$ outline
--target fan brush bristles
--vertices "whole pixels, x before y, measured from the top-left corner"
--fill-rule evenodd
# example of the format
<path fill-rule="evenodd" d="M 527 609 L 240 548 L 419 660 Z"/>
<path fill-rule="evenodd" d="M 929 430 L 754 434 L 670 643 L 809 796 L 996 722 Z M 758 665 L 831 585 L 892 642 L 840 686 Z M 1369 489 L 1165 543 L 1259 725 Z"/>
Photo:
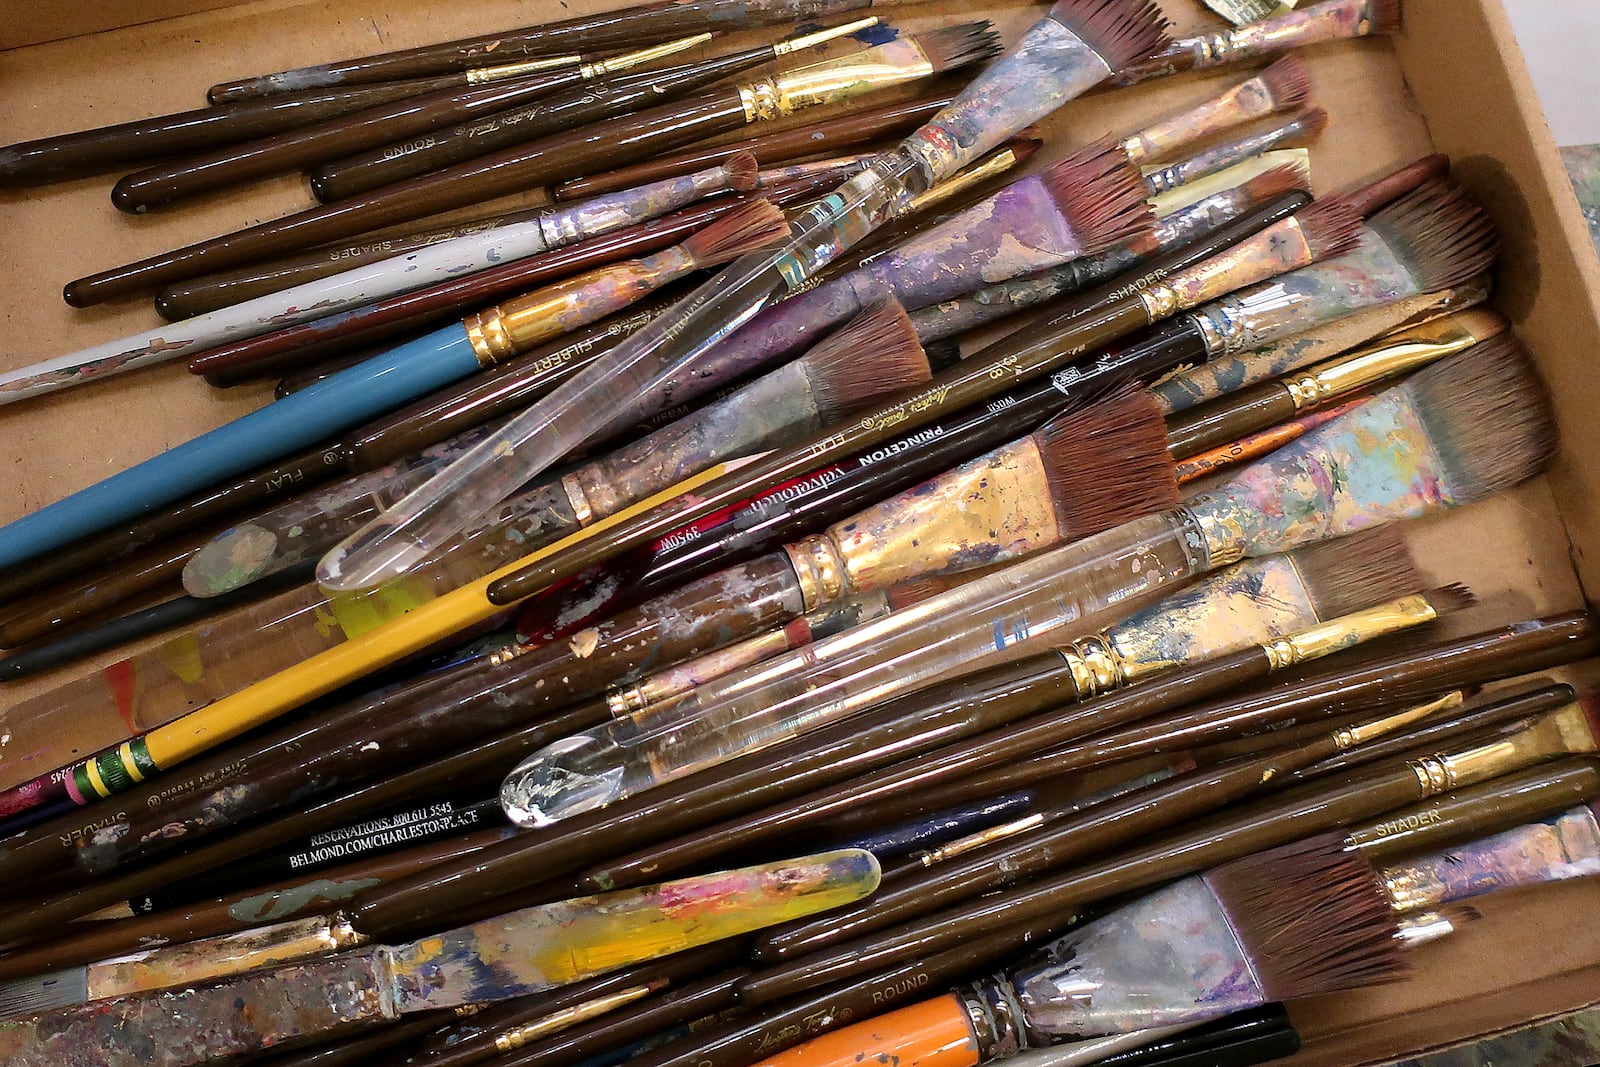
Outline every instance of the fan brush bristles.
<path fill-rule="evenodd" d="M 1402 9 L 1402 0 L 1370 0 L 1368 8 L 1368 18 L 1372 27 L 1371 32 L 1375 34 L 1390 34 L 1400 32 L 1403 24 Z"/>
<path fill-rule="evenodd" d="M 1057 0 L 1047 16 L 1068 29 L 1101 57 L 1114 72 L 1166 47 L 1169 24 L 1155 0 Z"/>
<path fill-rule="evenodd" d="M 1458 286 L 1488 270 L 1498 253 L 1498 239 L 1488 216 L 1459 187 L 1446 178 L 1428 182 L 1372 215 L 1367 224 L 1386 242 L 1416 280 L 1419 292 L 1432 292 Z"/>
<path fill-rule="evenodd" d="M 681 245 L 699 268 L 717 266 L 776 241 L 787 234 L 788 228 L 782 211 L 763 198 L 751 201 L 709 224 L 684 240 Z"/>
<path fill-rule="evenodd" d="M 1414 374 L 1401 388 L 1408 391 L 1443 467 L 1446 487 L 1459 503 L 1467 503 L 1504 491 L 1538 473 L 1550 460 L 1557 446 L 1557 433 L 1549 398 L 1522 346 L 1511 335 L 1503 335 L 1433 364 Z"/>
<path fill-rule="evenodd" d="M 1291 163 L 1276 166 L 1247 180 L 1243 186 L 1250 203 L 1259 204 L 1293 191 L 1310 191 L 1309 174 L 1304 162 L 1297 160 Z"/>
<path fill-rule="evenodd" d="M 1082 409 L 1057 416 L 1034 433 L 1065 541 L 1078 540 L 1152 513 L 1180 506 L 1180 497 L 1161 410 L 1147 390 L 1133 389 L 1100 399 Z"/>
<path fill-rule="evenodd" d="M 1313 543 L 1289 553 L 1318 618 L 1328 620 L 1422 591 L 1426 585 L 1408 548 L 1404 534 L 1397 525 L 1385 525 L 1333 540 Z"/>
<path fill-rule="evenodd" d="M 740 151 L 729 157 L 724 163 L 722 168 L 727 177 L 730 190 L 738 192 L 754 190 L 759 182 L 759 164 L 755 155 L 748 151 Z"/>
<path fill-rule="evenodd" d="M 817 402 L 819 417 L 825 422 L 839 421 L 846 413 L 881 403 L 894 393 L 926 382 L 931 376 L 930 365 L 902 303 L 892 298 L 867 308 L 813 347 L 804 358 L 811 367 L 812 393 Z"/>
<path fill-rule="evenodd" d="M 1211 870 L 1203 877 L 1225 911 L 1269 999 L 1290 1000 L 1374 984 L 1404 976 L 1408 968 L 1395 914 L 1371 863 L 1363 855 L 1347 849 L 1339 835 L 1321 835 L 1234 861 Z"/>
<path fill-rule="evenodd" d="M 1277 60 L 1260 73 L 1258 77 L 1267 90 L 1273 110 L 1281 110 L 1301 105 L 1309 97 L 1311 88 L 1309 72 L 1300 58 L 1289 54 Z"/>
<path fill-rule="evenodd" d="M 916 35 L 912 38 L 931 64 L 935 74 L 990 59 L 999 54 L 1002 49 L 1000 38 L 992 29 L 992 24 L 985 20 L 937 29 Z"/>
<path fill-rule="evenodd" d="M 1363 219 L 1343 198 L 1328 197 L 1315 202 L 1294 215 L 1310 250 L 1312 259 L 1321 260 L 1340 256 L 1355 249 L 1359 243 L 1363 228 Z"/>
<path fill-rule="evenodd" d="M 1146 231 L 1155 219 L 1147 200 L 1149 193 L 1142 173 L 1119 143 L 1100 141 L 1084 147 L 1045 170 L 1041 178 L 1087 255 L 1094 253 Z"/>

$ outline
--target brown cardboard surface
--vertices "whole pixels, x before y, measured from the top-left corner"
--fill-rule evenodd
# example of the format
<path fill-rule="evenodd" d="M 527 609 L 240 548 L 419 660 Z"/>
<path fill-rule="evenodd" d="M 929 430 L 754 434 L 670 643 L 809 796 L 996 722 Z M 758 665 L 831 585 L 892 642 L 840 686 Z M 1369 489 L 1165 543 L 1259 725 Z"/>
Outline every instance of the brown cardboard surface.
<path fill-rule="evenodd" d="M 1566 445 L 1553 474 L 1498 500 L 1413 525 L 1409 539 L 1435 580 L 1467 582 L 1481 601 L 1448 625 L 1458 631 L 1581 605 L 1584 587 L 1600 589 L 1596 483 L 1600 478 L 1600 422 L 1590 414 L 1595 352 L 1600 351 L 1600 270 L 1496 0 L 1407 0 L 1408 32 L 1395 42 L 1368 39 L 1307 52 L 1316 102 L 1332 111 L 1332 125 L 1312 152 L 1316 189 L 1333 190 L 1437 148 L 1453 153 L 1459 174 L 1497 217 L 1506 247 L 1498 304 L 1512 316 L 1557 393 Z M 94 23 L 18 18 L 3 40 L 37 40 L 83 26 L 80 36 L 0 52 L 0 82 L 8 87 L 8 106 L 0 111 L 0 141 L 8 142 L 198 106 L 208 84 L 229 78 L 491 30 L 618 4 L 576 0 L 560 5 L 494 0 L 462 5 L 412 0 L 256 0 L 165 19 L 163 0 L 148 0 L 123 28 L 94 32 Z M 1375 994 L 1329 998 L 1296 1012 L 1314 1040 L 1302 1063 L 1361 1064 L 1600 1000 L 1600 942 L 1594 928 L 1571 917 L 1597 913 L 1600 881 L 1491 902 L 1487 921 L 1418 955 L 1419 977 Z M 73 312 L 59 301 L 59 285 L 73 277 L 305 206 L 310 196 L 291 176 L 146 219 L 121 215 L 106 200 L 112 176 L 0 194 L 0 271 L 7 288 L 0 330 L 0 366 L 19 366 L 156 324 L 147 303 Z M 265 386 L 218 392 L 174 364 L 0 410 L 0 522 L 11 519 L 267 401 Z M 1242 75 L 1225 71 L 1078 101 L 1046 121 L 1044 162 L 1100 134 L 1129 131 L 1144 120 L 1193 102 Z M 975 16 L 975 5 L 944 2 L 904 7 L 890 14 L 912 29 Z M 1038 14 L 1034 5 L 1007 0 L 982 6 L 1010 42 Z M 76 675 L 81 666 L 0 691 L 0 709 Z M 1181 26 L 1201 19 L 1198 3 L 1163 0 Z"/>

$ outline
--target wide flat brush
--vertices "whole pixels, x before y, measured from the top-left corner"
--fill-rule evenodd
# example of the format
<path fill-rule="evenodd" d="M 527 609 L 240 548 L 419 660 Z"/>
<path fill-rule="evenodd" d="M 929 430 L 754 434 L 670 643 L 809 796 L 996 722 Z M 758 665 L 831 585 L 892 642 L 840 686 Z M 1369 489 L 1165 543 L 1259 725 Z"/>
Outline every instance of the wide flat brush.
<path fill-rule="evenodd" d="M 704 76 L 683 69 L 624 74 L 633 67 L 706 44 L 712 35 L 698 34 L 653 47 L 551 73 L 485 85 L 425 93 L 202 154 L 188 156 L 123 176 L 110 191 L 114 207 L 136 215 L 165 208 L 198 196 L 299 169 L 372 146 L 424 135 L 458 123 L 472 124 L 510 109 L 525 112 L 530 122 L 549 122 L 553 130 L 568 122 L 580 123 L 693 91 L 721 77 L 747 68 L 771 58 L 764 50 L 706 60 Z M 599 93 L 582 83 L 600 81 Z"/>
<path fill-rule="evenodd" d="M 789 0 L 769 0 L 758 7 L 718 1 L 686 7 L 663 4 L 638 5 L 602 15 L 580 16 L 539 25 L 236 80 L 212 86 L 207 95 L 213 104 L 319 86 L 348 85 L 428 76 L 489 66 L 487 60 L 560 56 L 565 63 L 583 62 L 580 51 L 633 47 L 694 32 L 748 28 L 870 8 L 875 5 L 859 0 L 830 0 L 822 4 Z"/>
<path fill-rule="evenodd" d="M 210 1056 L 236 1054 L 422 1010 L 503 1000 L 742 933 L 783 918 L 845 904 L 877 887 L 878 866 L 869 853 L 841 851 L 790 862 L 751 867 L 605 898 L 583 898 L 519 911 L 409 944 L 377 947 L 175 992 L 133 994 L 114 1001 L 25 1022 L 0 1023 L 0 1042 L 10 1063 L 161 1064 L 171 1067 L 202 1062 Z M 105 1042 L 107 1025 L 128 1033 L 126 1041 Z"/>
<path fill-rule="evenodd" d="M 60 546 L 80 534 L 105 527 L 329 436 L 469 373 L 514 351 L 518 344 L 531 345 L 556 334 L 563 325 L 600 317 L 651 288 L 706 265 L 725 262 L 770 242 L 783 226 L 781 211 L 759 199 L 708 226 L 672 249 L 584 276 L 530 295 L 517 305 L 491 309 L 465 323 L 432 333 L 174 448 L 0 529 L 0 558 L 17 560 Z"/>
<path fill-rule="evenodd" d="M 733 736 L 755 739 L 850 713 L 869 692 L 876 699 L 906 691 L 927 679 L 1063 626 L 1078 626 L 1128 600 L 1224 564 L 1484 497 L 1536 473 L 1554 449 L 1554 429 L 1544 392 L 1519 348 L 1502 337 L 1433 365 L 1334 422 L 1242 471 L 1224 486 L 1191 497 L 1186 506 L 1026 560 L 902 614 L 871 624 L 847 644 L 839 639 L 818 644 L 804 660 L 781 656 L 737 692 L 706 694 L 693 718 L 674 719 L 670 733 L 638 734 L 624 730 L 593 732 L 567 749 L 575 755 L 535 757 L 519 770 L 521 794 L 550 821 L 563 817 L 565 785 L 592 806 L 718 761 Z M 1357 479 L 1357 470 L 1392 471 L 1397 462 L 1416 473 L 1411 479 Z M 1007 623 L 997 631 L 992 621 L 1000 611 Z"/>
<path fill-rule="evenodd" d="M 148 290 L 218 268 L 236 266 L 267 255 L 293 251 L 571 177 L 600 165 L 629 161 L 803 107 L 927 77 L 987 58 L 995 49 L 994 36 L 984 26 L 970 25 L 936 30 L 919 37 L 905 37 L 854 55 L 790 70 L 746 86 L 725 89 L 551 135 L 366 194 L 289 215 L 67 283 L 63 295 L 73 306 L 87 306 Z M 760 96 L 762 109 L 745 106 L 746 96 Z"/>

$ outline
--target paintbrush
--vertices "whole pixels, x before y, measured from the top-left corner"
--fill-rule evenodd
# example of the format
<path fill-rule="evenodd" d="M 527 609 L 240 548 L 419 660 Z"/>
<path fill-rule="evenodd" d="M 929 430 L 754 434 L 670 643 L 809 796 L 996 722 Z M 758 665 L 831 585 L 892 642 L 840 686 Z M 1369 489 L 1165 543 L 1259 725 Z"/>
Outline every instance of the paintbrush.
<path fill-rule="evenodd" d="M 574 635 L 568 642 L 507 648 L 486 664 L 465 664 L 455 679 L 417 696 L 436 709 L 448 708 L 451 733 L 469 730 L 485 713 L 499 717 L 509 696 L 521 717 L 536 715 L 637 679 L 644 669 L 676 662 L 781 624 L 850 593 L 879 588 L 922 572 L 937 573 L 979 560 L 1036 550 L 1039 538 L 1071 536 L 1109 527 L 1127 515 L 1155 507 L 1174 496 L 1172 484 L 1159 463 L 1139 465 L 1105 439 L 1137 445 L 1141 436 L 1159 461 L 1159 420 L 1129 421 L 1113 408 L 1100 420 L 1082 420 L 1101 440 L 1082 432 L 1042 444 L 1029 438 L 1009 455 L 958 473 L 938 492 L 939 509 L 907 509 L 894 502 L 885 511 L 881 542 L 850 533 L 857 524 L 842 525 L 852 562 L 841 585 L 818 580 L 830 571 L 804 546 L 717 573 Z M 309 796 L 324 782 L 348 781 L 359 772 L 354 764 L 392 761 L 408 750 L 404 735 L 437 744 L 438 732 L 396 712 L 395 703 L 412 697 L 389 695 L 387 711 L 349 710 L 363 743 L 325 748 L 321 755 L 283 760 L 277 744 L 257 753 L 248 773 L 252 796 L 229 799 L 229 822 L 259 813 L 279 791 L 262 780 L 279 777 L 291 796 Z M 161 805 L 158 832 L 145 832 L 144 818 L 136 813 L 95 850 L 97 868 L 133 860 L 220 827 L 209 792 Z M 943 536 L 935 519 L 951 500 L 964 500 L 966 513 L 988 516 L 976 524 L 958 522 L 955 534 L 966 541 L 946 554 L 928 556 L 926 547 Z M 1084 453 L 1101 449 L 1124 474 L 1119 495 L 1094 491 L 1104 482 L 1103 467 L 1084 461 Z M 1059 499 L 1061 515 L 1028 513 L 1025 523 L 1008 515 L 1032 495 Z M 392 736 L 378 721 L 391 722 L 401 736 Z M 981 532 L 998 521 L 998 533 Z"/>
<path fill-rule="evenodd" d="M 453 129 L 438 128 L 424 141 L 408 142 L 407 135 L 386 137 L 323 156 L 308 178 L 315 198 L 326 204 L 447 167 L 578 125 L 620 115 L 665 102 L 748 69 L 845 36 L 856 35 L 880 23 L 876 15 L 735 54 L 738 60 L 731 56 L 686 66 L 673 77 L 659 79 L 666 91 L 656 92 L 652 83 L 639 78 L 636 88 L 612 83 L 614 90 L 603 104 L 591 104 L 569 115 L 536 105 L 530 108 L 509 108 Z"/>
<path fill-rule="evenodd" d="M 629 161 L 800 109 L 923 78 L 988 58 L 996 44 L 985 24 L 942 28 L 917 37 L 905 37 L 852 54 L 547 136 L 360 196 L 289 215 L 67 283 L 63 295 L 73 306 L 86 306 L 151 289 L 208 271 L 343 238 L 564 179 L 606 165 Z"/>
<path fill-rule="evenodd" d="M 0 558 L 13 561 L 57 547 L 83 532 L 103 528 L 216 481 L 322 439 L 507 356 L 558 334 L 564 325 L 593 321 L 654 287 L 708 265 L 722 263 L 768 243 L 783 229 L 782 213 L 764 200 L 756 200 L 705 227 L 677 246 L 654 255 L 581 275 L 418 339 L 169 450 L 0 529 Z"/>
<path fill-rule="evenodd" d="M 1224 398 L 1168 418 L 1167 425 L 1171 451 L 1175 459 L 1185 459 L 1235 438 L 1293 418 L 1336 397 L 1380 383 L 1503 334 L 1511 327 L 1507 318 L 1488 309 L 1468 309 L 1401 331 L 1326 363 L 1319 364 L 1289 378 L 1229 394 Z"/>
<path fill-rule="evenodd" d="M 894 214 L 896 205 L 949 177 L 1028 124 L 1107 77 L 1114 66 L 1152 48 L 1161 38 L 1160 16 L 1141 0 L 1061 0 L 1006 58 L 987 67 L 952 104 L 871 169 L 859 174 L 793 224 L 788 242 L 768 256 L 752 257 L 699 290 L 674 312 L 641 331 L 608 357 L 540 402 L 515 423 L 505 441 L 517 455 L 516 470 L 503 473 L 522 482 L 587 439 L 610 407 L 621 373 L 632 383 L 679 376 L 691 361 L 784 292 L 793 289 Z M 425 544 L 460 526 L 468 514 L 492 506 L 509 486 L 484 484 L 485 455 L 464 459 L 449 477 L 442 476 L 358 542 L 356 565 L 340 572 L 337 584 L 360 584 L 402 562 L 391 555 L 402 539 Z M 737 495 L 708 501 L 707 512 L 746 494 L 742 485 Z M 760 480 L 776 481 L 783 472 L 780 465 L 762 472 Z M 620 391 L 632 396 L 638 389 L 631 384 Z M 537 436 L 541 446 L 522 448 Z M 597 560 L 585 559 L 570 574 Z"/>
<path fill-rule="evenodd" d="M 627 227 L 720 191 L 752 185 L 757 170 L 752 157 L 736 157 L 714 170 L 631 190 L 539 216 L 532 221 L 484 234 L 469 235 L 423 249 L 395 262 L 379 263 L 199 316 L 18 369 L 0 378 L 0 402 L 9 402 L 194 352 L 206 346 L 363 305 L 380 295 L 418 287 L 459 272 L 478 270 L 503 260 L 521 258 Z"/>
<path fill-rule="evenodd" d="M 1287 50 L 1354 37 L 1398 32 L 1401 26 L 1401 0 L 1326 0 L 1243 27 L 1233 28 L 1171 40 L 1138 61 L 1124 66 L 1110 79 L 1112 84 L 1124 86 L 1180 72 L 1198 70 L 1259 58 Z"/>
<path fill-rule="evenodd" d="M 876 590 L 905 581 L 1001 563 L 1100 531 L 1177 499 L 1162 439 L 1162 423 L 1153 406 L 1137 397 L 1116 396 L 1051 420 L 1039 430 L 842 518 L 821 532 L 777 547 L 788 560 L 807 612 L 846 596 Z M 614 572 L 528 604 L 519 617 L 519 628 L 542 643 L 559 639 L 653 591 L 679 583 L 701 567 L 649 567 L 622 584 Z M 698 545 L 697 561 L 725 560 L 730 541 L 720 538 L 716 546 Z M 1004 411 L 1005 426 L 1028 425 L 1032 411 L 1023 406 Z M 901 466 L 894 451 L 868 456 L 868 466 Z M 794 510 L 794 494 L 782 504 Z M 838 479 L 830 486 L 838 499 Z"/>
<path fill-rule="evenodd" d="M 778 657 L 750 676 L 737 675 L 697 693 L 670 721 L 643 733 L 622 729 L 597 731 L 524 762 L 509 786 L 536 821 L 555 821 L 572 812 L 566 800 L 582 795 L 582 810 L 719 761 L 730 747 L 759 744 L 857 711 L 866 696 L 881 701 L 949 670 L 1063 626 L 1077 626 L 1127 600 L 1220 565 L 1492 495 L 1537 472 L 1554 448 L 1554 429 L 1542 390 L 1519 349 L 1503 337 L 1434 364 L 1354 411 L 1241 472 L 1225 485 L 1190 498 L 1187 506 L 1038 556 L 869 626 L 848 641 L 849 670 L 838 670 L 832 659 L 847 653 L 840 638 L 817 644 L 801 663 L 794 655 Z M 1397 461 L 1415 473 L 1413 478 L 1353 483 L 1362 466 L 1390 470 Z M 908 651 L 918 657 L 914 672 L 900 658 Z"/>
<path fill-rule="evenodd" d="M 818 352 L 741 389 L 721 402 L 556 480 L 535 484 L 489 526 L 477 531 L 406 580 L 366 596 L 330 595 L 312 586 L 282 595 L 236 618 L 183 637 L 29 703 L 18 719 L 19 740 L 47 753 L 95 740 L 94 748 L 125 737 L 126 718 L 150 728 L 198 703 L 224 697 L 262 678 L 276 666 L 290 667 L 310 650 L 338 645 L 422 605 L 567 530 L 584 529 L 679 476 L 767 447 L 786 434 L 805 432 L 842 417 L 855 407 L 927 377 L 929 369 L 903 318 L 887 308 L 818 347 Z M 221 554 L 228 568 L 260 561 L 261 551 L 241 562 L 239 555 L 267 541 L 248 532 L 244 542 Z M 122 678 L 141 678 L 139 689 L 126 693 Z M 25 789 L 10 796 L 36 798 L 37 790 Z M 324 493 L 310 503 L 331 506 Z M 261 631 L 278 635 L 264 644 Z"/>
<path fill-rule="evenodd" d="M 416 1011 L 503 1000 L 742 933 L 781 919 L 847 903 L 877 887 L 878 866 L 869 853 L 842 851 L 785 863 L 757 866 L 600 898 L 583 898 L 526 909 L 409 944 L 373 948 L 175 992 L 135 994 L 104 1004 L 19 1023 L 0 1024 L 0 1043 L 12 1064 L 77 1061 L 109 1064 L 158 1062 L 172 1067 L 200 1062 L 212 1055 L 236 1054 Z M 99 1033 L 114 1017 L 130 1039 L 107 1048 Z"/>
<path fill-rule="evenodd" d="M 1192 108 L 1168 116 L 1121 140 L 1120 145 L 1133 163 L 1144 164 L 1175 153 L 1205 138 L 1217 135 L 1242 124 L 1304 103 L 1310 92 L 1310 77 L 1302 61 L 1294 56 L 1285 56 L 1259 73 Z"/>
<path fill-rule="evenodd" d="M 1159 205 L 1160 198 L 1177 190 L 1269 152 L 1315 141 L 1325 129 L 1329 119 L 1327 112 L 1320 108 L 1309 108 L 1264 131 L 1217 144 L 1167 166 L 1148 166 L 1143 169 L 1146 187 Z"/>
<path fill-rule="evenodd" d="M 455 124 L 475 125 L 511 110 L 551 131 L 621 113 L 692 92 L 723 77 L 767 61 L 774 54 L 767 48 L 707 59 L 703 65 L 623 74 L 635 67 L 706 44 L 713 35 L 701 33 L 557 72 L 466 88 L 448 88 L 316 122 L 269 136 L 152 166 L 122 177 L 111 190 L 112 205 L 125 212 L 140 214 L 169 207 L 197 196 L 287 173 L 377 145 L 438 137 L 442 129 Z"/>
<path fill-rule="evenodd" d="M 596 16 L 580 16 L 541 25 L 237 80 L 215 85 L 207 92 L 212 104 L 314 87 L 355 84 L 427 76 L 488 66 L 490 60 L 559 56 L 560 65 L 581 63 L 586 57 L 561 53 L 629 47 L 699 31 L 743 29 L 871 8 L 872 2 L 797 3 L 792 0 L 780 0 L 754 9 L 724 2 L 698 5 L 691 9 L 641 5 Z"/>
<path fill-rule="evenodd" d="M 1229 467 L 1264 456 L 1354 409 L 1371 397 L 1371 392 L 1361 392 L 1346 400 L 1313 410 L 1303 415 L 1245 435 L 1235 441 L 1199 452 L 1175 464 L 1174 472 L 1180 485 L 1185 485 L 1217 473 Z"/>

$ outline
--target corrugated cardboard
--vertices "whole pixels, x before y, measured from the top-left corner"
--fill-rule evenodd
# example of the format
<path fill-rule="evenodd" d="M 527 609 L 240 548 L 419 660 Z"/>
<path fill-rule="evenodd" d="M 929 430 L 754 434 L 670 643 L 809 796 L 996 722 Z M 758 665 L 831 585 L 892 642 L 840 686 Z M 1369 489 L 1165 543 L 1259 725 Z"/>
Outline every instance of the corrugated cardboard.
<path fill-rule="evenodd" d="M 1600 585 L 1600 426 L 1592 402 L 1600 342 L 1600 270 L 1498 0 L 1407 0 L 1408 31 L 1397 39 L 1344 43 L 1308 52 L 1316 101 L 1331 110 L 1333 123 L 1313 152 L 1316 188 L 1334 190 L 1434 149 L 1452 154 L 1458 175 L 1496 216 L 1506 248 L 1496 305 L 1512 317 L 1556 392 L 1565 444 L 1552 474 L 1499 500 L 1413 526 L 1410 539 L 1432 578 L 1471 584 L 1481 602 L 1449 625 L 1457 631 L 1578 606 Z M 83 11 L 19 1 L 0 3 L 0 42 L 36 42 L 1 52 L 0 141 L 11 142 L 202 105 L 205 87 L 229 78 L 521 25 L 618 4 L 576 0 L 558 4 L 486 0 L 467 5 L 409 0 L 352 0 L 348 2 L 145 0 Z M 1295 1009 L 1309 1039 L 1299 1063 L 1325 1065 L 1375 1062 L 1600 1001 L 1600 922 L 1600 882 L 1590 881 L 1485 902 L 1486 921 L 1418 954 L 1419 977 L 1379 992 L 1330 998 Z M 292 176 L 144 219 L 121 215 L 109 205 L 109 176 L 24 192 L 0 192 L 0 274 L 7 288 L 0 334 L 0 366 L 18 366 L 151 326 L 158 321 L 146 303 L 73 312 L 59 300 L 59 286 L 71 278 L 309 205 L 304 185 Z M 0 522 L 15 517 L 267 401 L 265 386 L 218 393 L 174 364 L 0 411 Z M 1241 75 L 1226 71 L 1078 101 L 1045 122 L 1048 160 L 1093 137 L 1134 129 L 1140 121 L 1198 100 Z M 958 4 L 945 2 L 889 12 L 910 29 L 981 15 L 992 18 L 1010 42 L 1040 11 L 1024 3 Z M 0 692 L 0 709 L 71 676 L 61 673 Z M 1164 0 L 1180 27 L 1203 17 L 1198 3 Z"/>

